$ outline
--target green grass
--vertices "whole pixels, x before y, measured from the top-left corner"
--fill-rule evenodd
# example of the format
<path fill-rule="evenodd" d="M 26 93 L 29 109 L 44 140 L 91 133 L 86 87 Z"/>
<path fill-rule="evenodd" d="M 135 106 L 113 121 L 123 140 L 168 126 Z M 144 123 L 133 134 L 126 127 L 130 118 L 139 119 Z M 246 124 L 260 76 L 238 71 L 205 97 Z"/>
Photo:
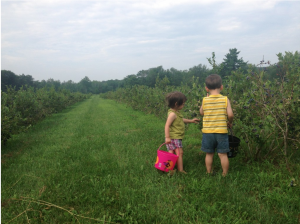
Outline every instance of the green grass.
<path fill-rule="evenodd" d="M 7 142 L 7 146 L 2 146 L 1 195 L 1 219 L 3 223 L 173 223 L 291 223 L 300 223 L 299 183 L 300 169 L 298 164 L 293 166 L 292 172 L 288 172 L 282 164 L 275 166 L 267 161 L 263 163 L 244 163 L 241 154 L 230 160 L 230 173 L 225 179 L 221 175 L 220 161 L 215 156 L 214 167 L 218 174 L 214 176 L 206 175 L 204 160 L 206 154 L 200 153 L 201 134 L 196 124 L 189 124 L 184 141 L 184 165 L 187 175 L 176 174 L 172 177 L 154 168 L 158 147 L 164 140 L 164 119 L 142 113 L 110 100 L 105 100 L 93 95 L 91 99 L 77 104 L 61 113 L 53 115 L 33 127 L 26 133 L 15 136 Z M 290 187 L 291 178 L 295 178 L 296 186 Z"/>

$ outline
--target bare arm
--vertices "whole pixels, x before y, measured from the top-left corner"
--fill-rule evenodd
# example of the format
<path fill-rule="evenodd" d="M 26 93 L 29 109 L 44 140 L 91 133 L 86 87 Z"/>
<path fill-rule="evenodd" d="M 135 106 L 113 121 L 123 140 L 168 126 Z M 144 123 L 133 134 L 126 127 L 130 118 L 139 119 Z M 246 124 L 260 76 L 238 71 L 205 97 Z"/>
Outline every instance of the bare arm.
<path fill-rule="evenodd" d="M 199 111 L 201 116 L 204 116 L 203 104 L 204 98 L 202 101 L 202 104 Z M 208 97 L 208 94 L 207 95 Z"/>
<path fill-rule="evenodd" d="M 203 97 L 202 104 L 199 111 L 201 116 L 204 116 L 203 103 L 204 99 Z M 209 94 L 208 91 L 206 97 L 209 97 Z"/>
<path fill-rule="evenodd" d="M 227 109 L 228 123 L 228 127 L 231 128 L 232 126 L 234 116 L 230 101 L 231 100 L 227 99 Z"/>
<path fill-rule="evenodd" d="M 183 122 L 186 123 L 197 123 L 201 121 L 197 118 L 189 119 L 187 119 L 183 118 Z"/>
<path fill-rule="evenodd" d="M 201 116 L 205 116 L 204 115 L 203 107 L 202 104 L 199 111 Z"/>
<path fill-rule="evenodd" d="M 176 114 L 172 112 L 171 112 L 168 117 L 165 125 L 165 143 L 169 143 L 171 142 L 170 135 L 170 131 L 169 133 L 170 127 L 171 125 L 176 118 Z"/>

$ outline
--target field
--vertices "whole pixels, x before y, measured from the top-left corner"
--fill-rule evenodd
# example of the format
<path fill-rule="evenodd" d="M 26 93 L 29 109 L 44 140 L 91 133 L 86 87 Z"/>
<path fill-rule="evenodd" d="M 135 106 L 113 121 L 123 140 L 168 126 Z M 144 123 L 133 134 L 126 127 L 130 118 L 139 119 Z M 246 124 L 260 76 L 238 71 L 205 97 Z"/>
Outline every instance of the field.
<path fill-rule="evenodd" d="M 287 170 L 284 163 L 273 165 L 271 161 L 257 162 L 252 161 L 245 163 L 242 156 L 242 148 L 237 157 L 230 159 L 230 168 L 228 177 L 222 177 L 219 160 L 215 156 L 214 169 L 217 175 L 207 176 L 204 162 L 205 154 L 200 153 L 201 141 L 201 133 L 197 125 L 191 124 L 187 127 L 186 136 L 184 140 L 184 167 L 188 174 L 177 174 L 171 176 L 154 168 L 158 146 L 164 142 L 164 130 L 165 118 L 139 112 L 114 101 L 93 96 L 89 99 L 76 104 L 60 113 L 55 114 L 30 128 L 28 132 L 13 136 L 1 150 L 1 223 L 179 223 L 279 223 L 300 223 L 299 183 L 300 171 L 299 163 L 294 165 L 292 171 Z"/>

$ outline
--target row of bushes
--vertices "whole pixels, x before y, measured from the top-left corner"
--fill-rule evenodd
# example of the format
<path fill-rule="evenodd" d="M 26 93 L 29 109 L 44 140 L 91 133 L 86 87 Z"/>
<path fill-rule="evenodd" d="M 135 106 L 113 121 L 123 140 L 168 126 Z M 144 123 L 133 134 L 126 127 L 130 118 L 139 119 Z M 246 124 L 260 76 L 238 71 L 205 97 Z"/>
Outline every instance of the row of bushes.
<path fill-rule="evenodd" d="M 79 93 L 72 93 L 68 90 L 55 91 L 54 87 L 50 88 L 51 89 L 45 88 L 35 90 L 33 87 L 28 87 L 26 86 L 17 91 L 16 88 L 8 87 L 6 92 L 1 92 L 1 142 L 6 142 L 12 135 L 17 134 L 26 130 L 33 124 L 50 115 L 59 112 L 73 104 L 88 98 L 90 95 Z"/>
<path fill-rule="evenodd" d="M 233 129 L 235 135 L 241 138 L 244 155 L 247 159 L 263 159 L 270 158 L 272 159 L 285 158 L 287 162 L 289 158 L 299 152 L 300 144 L 300 56 L 298 52 L 293 53 L 287 52 L 284 54 L 278 54 L 278 58 L 279 62 L 275 65 L 277 69 L 277 78 L 273 80 L 268 80 L 268 70 L 258 70 L 256 66 L 250 67 L 246 73 L 239 71 L 233 72 L 230 76 L 223 80 L 223 84 L 224 88 L 222 94 L 228 96 L 231 102 L 234 111 L 235 117 Z M 166 85 L 161 85 L 163 80 L 158 81 L 155 88 L 150 88 L 143 86 L 135 86 L 131 88 L 123 88 L 113 92 L 102 94 L 101 97 L 112 99 L 122 102 L 138 110 L 155 114 L 160 117 L 166 118 L 167 108 L 165 101 L 166 92 L 179 91 L 185 94 L 188 99 L 182 112 L 186 118 L 198 117 L 201 119 L 199 112 L 199 107 L 203 98 L 206 94 L 203 84 L 194 79 L 192 88 L 185 85 L 178 87 L 174 87 Z M 214 67 L 215 72 L 218 72 L 218 67 Z"/>
<path fill-rule="evenodd" d="M 156 116 L 165 118 L 168 110 L 165 99 L 167 93 L 175 91 L 179 91 L 183 93 L 187 96 L 187 101 L 183 110 L 183 114 L 188 118 L 199 116 L 199 109 L 200 103 L 199 99 L 205 94 L 205 89 L 201 88 L 197 85 L 198 79 L 194 79 L 194 84 L 192 88 L 185 85 L 178 87 L 172 86 L 158 87 L 158 85 L 154 88 L 149 87 L 140 85 L 136 85 L 132 87 L 124 88 L 120 88 L 115 91 L 108 92 L 100 95 L 100 97 L 114 100 L 121 103 L 124 103 L 136 110 L 144 111 L 146 113 L 155 114 Z"/>

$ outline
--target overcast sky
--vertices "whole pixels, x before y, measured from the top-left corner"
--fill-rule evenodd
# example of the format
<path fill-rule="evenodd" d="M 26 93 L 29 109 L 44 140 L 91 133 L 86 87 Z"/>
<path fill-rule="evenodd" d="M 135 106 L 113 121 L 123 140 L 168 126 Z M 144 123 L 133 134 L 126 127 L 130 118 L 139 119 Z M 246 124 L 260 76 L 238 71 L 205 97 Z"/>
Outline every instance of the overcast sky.
<path fill-rule="evenodd" d="M 136 74 L 141 70 L 161 66 L 165 69 L 174 68 L 180 70 L 187 70 L 192 67 L 201 64 L 210 67 L 207 60 L 214 51 L 218 63 L 222 62 L 225 54 L 232 48 L 237 48 L 244 60 L 257 65 L 261 59 L 269 60 L 273 63 L 277 62 L 277 53 L 288 51 L 294 52 L 300 49 L 300 1 L 282 1 L 270 0 L 258 1 L 252 0 L 224 1 L 202 0 L 130 0 L 66 1 L 62 0 L 42 1 L 23 1 L 1 0 L 1 69 L 9 70 L 18 75 L 30 75 L 36 80 L 46 80 L 52 78 L 61 82 L 71 80 L 77 83 L 86 76 L 92 80 L 103 81 L 113 79 L 122 79 L 131 74 Z"/>

